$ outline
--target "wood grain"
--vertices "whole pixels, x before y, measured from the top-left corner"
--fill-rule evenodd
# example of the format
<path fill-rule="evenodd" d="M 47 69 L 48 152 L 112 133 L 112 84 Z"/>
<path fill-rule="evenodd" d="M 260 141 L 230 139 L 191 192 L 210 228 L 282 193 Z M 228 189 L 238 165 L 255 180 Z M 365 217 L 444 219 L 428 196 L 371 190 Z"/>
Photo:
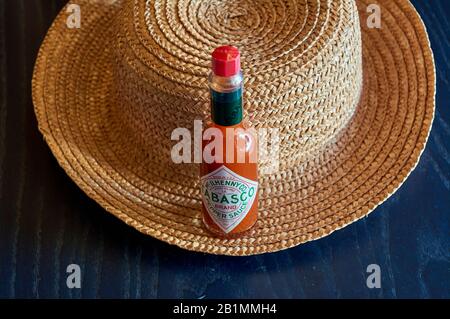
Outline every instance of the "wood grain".
<path fill-rule="evenodd" d="M 446 0 L 417 0 L 413 2 L 427 25 L 437 65 L 437 106 L 436 117 L 428 145 L 417 168 L 397 193 L 368 217 L 324 239 L 279 253 L 245 258 L 214 256 L 183 251 L 142 235 L 108 214 L 79 190 L 58 165 L 38 131 L 31 100 L 31 75 L 38 48 L 51 22 L 66 1 L 60 0 L 0 0 L 0 298 L 242 298 L 450 298 L 450 108 L 450 2 Z M 80 264 L 82 272 L 82 289 L 68 289 L 66 285 L 66 266 L 72 263 Z M 380 264 L 382 275 L 382 289 L 366 288 L 366 266 L 373 263 Z"/>

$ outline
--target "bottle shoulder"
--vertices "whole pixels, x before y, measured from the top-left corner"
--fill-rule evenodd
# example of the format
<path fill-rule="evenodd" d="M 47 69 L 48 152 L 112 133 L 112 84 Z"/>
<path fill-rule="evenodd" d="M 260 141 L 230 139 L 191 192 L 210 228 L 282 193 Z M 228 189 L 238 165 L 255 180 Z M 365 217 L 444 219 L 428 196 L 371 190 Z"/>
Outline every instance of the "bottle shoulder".
<path fill-rule="evenodd" d="M 212 120 L 209 120 L 205 122 L 205 128 L 213 128 L 211 127 L 217 128 L 222 131 L 226 131 L 226 129 L 234 129 L 237 131 L 255 131 L 255 130 L 248 121 L 244 120 L 236 125 L 224 126 L 218 124 L 213 122 Z"/>

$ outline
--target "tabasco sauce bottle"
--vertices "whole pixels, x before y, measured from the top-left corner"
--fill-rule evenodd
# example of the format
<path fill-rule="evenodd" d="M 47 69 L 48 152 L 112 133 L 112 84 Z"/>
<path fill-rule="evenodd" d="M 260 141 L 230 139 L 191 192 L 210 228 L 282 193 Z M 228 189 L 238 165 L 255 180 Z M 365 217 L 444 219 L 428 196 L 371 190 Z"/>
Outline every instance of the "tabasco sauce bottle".
<path fill-rule="evenodd" d="M 212 71 L 209 78 L 211 97 L 211 116 L 212 122 L 204 132 L 203 145 L 203 161 L 201 165 L 201 188 L 203 205 L 202 209 L 204 225 L 212 232 L 219 236 L 226 237 L 236 237 L 247 231 L 256 223 L 258 207 L 258 186 L 257 141 L 255 132 L 243 122 L 243 77 L 240 64 L 240 54 L 237 48 L 230 46 L 224 46 L 216 49 L 212 55 Z"/>

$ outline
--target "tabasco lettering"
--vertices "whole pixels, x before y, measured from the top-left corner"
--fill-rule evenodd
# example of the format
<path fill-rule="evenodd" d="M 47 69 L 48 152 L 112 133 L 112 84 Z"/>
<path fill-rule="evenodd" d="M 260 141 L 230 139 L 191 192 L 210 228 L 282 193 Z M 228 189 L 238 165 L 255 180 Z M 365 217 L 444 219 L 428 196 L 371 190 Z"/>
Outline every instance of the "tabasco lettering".
<path fill-rule="evenodd" d="M 201 188 L 203 207 L 203 220 L 208 229 L 218 235 L 229 237 L 241 234 L 247 231 L 256 223 L 258 207 L 258 187 L 257 148 L 256 134 L 252 134 L 248 127 L 243 124 L 243 105 L 242 101 L 243 77 L 240 66 L 240 54 L 237 48 L 230 46 L 216 48 L 212 56 L 212 71 L 209 79 L 211 95 L 211 115 L 212 121 L 210 127 L 220 130 L 223 136 L 227 138 L 223 140 L 222 153 L 220 157 L 216 156 L 210 161 L 203 160 L 201 167 Z M 203 151 L 207 148 L 208 142 L 203 141 Z"/>

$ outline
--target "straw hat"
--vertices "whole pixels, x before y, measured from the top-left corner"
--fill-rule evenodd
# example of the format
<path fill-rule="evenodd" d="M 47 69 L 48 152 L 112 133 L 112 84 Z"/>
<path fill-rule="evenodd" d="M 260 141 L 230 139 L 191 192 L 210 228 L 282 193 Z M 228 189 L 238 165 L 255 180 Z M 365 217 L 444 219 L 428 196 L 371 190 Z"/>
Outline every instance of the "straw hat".
<path fill-rule="evenodd" d="M 79 187 L 111 213 L 141 232 L 186 249 L 223 255 L 249 255 L 281 250 L 325 236 L 365 216 L 395 192 L 415 167 L 427 141 L 434 114 L 435 78 L 434 63 L 425 27 L 412 5 L 407 0 L 222 0 L 117 0 L 77 0 L 81 13 L 81 28 L 68 28 L 72 6 L 63 10 L 51 27 L 39 53 L 33 78 L 33 99 L 40 130 L 60 164 Z M 202 224 L 198 164 L 175 165 L 171 160 L 171 132 L 178 127 L 192 128 L 195 119 L 205 119 L 209 113 L 209 96 L 207 81 L 212 50 L 222 44 L 233 44 L 241 49 L 245 78 L 246 117 L 257 128 L 279 128 L 280 135 L 278 171 L 260 175 L 260 206 L 258 223 L 247 236 L 236 239 L 220 239 L 209 233 Z M 372 12 L 377 13 L 381 13 L 381 28 L 374 28 Z M 260 162 L 262 171 L 273 161 Z"/>

